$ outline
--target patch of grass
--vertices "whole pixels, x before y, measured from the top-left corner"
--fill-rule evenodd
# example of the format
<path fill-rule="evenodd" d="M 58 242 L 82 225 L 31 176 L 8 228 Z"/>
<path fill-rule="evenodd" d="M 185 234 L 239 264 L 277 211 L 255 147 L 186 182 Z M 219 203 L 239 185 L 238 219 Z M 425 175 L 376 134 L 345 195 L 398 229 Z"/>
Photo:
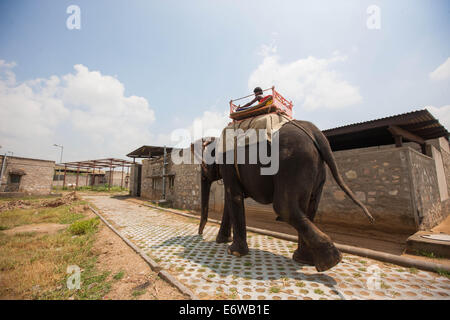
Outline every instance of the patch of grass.
<path fill-rule="evenodd" d="M 146 291 L 144 290 L 134 290 L 132 293 L 132 295 L 133 297 L 137 297 L 141 295 L 145 294 Z"/>
<path fill-rule="evenodd" d="M 388 285 L 383 281 L 381 281 L 380 288 L 384 289 L 388 289 L 392 287 Z"/>
<path fill-rule="evenodd" d="M 109 272 L 101 272 L 96 269 L 96 258 L 91 251 L 94 239 L 94 233 L 85 234 L 75 238 L 68 232 L 63 232 L 44 236 L 30 233 L 23 233 L 12 236 L 0 236 L 2 245 L 0 247 L 0 272 L 5 275 L 5 280 L 0 289 L 0 296 L 4 297 L 9 296 L 20 297 L 24 299 L 67 299 L 71 297 L 78 299 L 100 299 L 110 290 L 110 285 L 106 280 Z M 81 276 L 81 288 L 77 290 L 69 290 L 66 285 L 68 277 L 67 270 L 68 265 L 78 265 L 82 271 Z M 36 286 L 39 290 L 30 290 Z"/>
<path fill-rule="evenodd" d="M 53 234 L 25 233 L 20 233 L 13 235 L 7 235 L 0 233 L 0 272 L 2 276 L 2 284 L 0 288 L 0 296 L 4 298 L 25 299 L 50 299 L 54 300 L 65 299 L 102 299 L 109 291 L 112 285 L 107 279 L 110 273 L 98 270 L 96 266 L 97 258 L 91 250 L 96 236 L 96 232 L 87 232 L 73 238 L 72 233 L 67 230 Z M 72 206 L 77 205 L 84 202 L 78 201 L 71 204 L 53 208 L 39 208 L 4 211 L 0 216 L 0 225 L 10 227 L 34 223 L 50 223 L 73 222 L 85 216 L 81 213 L 75 213 L 70 210 Z M 81 271 L 81 279 L 80 290 L 70 290 L 67 286 L 67 281 L 72 274 L 67 273 L 67 267 L 75 264 Z"/>
<path fill-rule="evenodd" d="M 316 289 L 315 288 L 314 293 L 321 295 L 325 293 L 320 289 Z"/>
<path fill-rule="evenodd" d="M 122 271 L 120 271 L 113 276 L 113 279 L 116 280 L 120 280 L 124 277 L 125 273 L 125 272 L 121 270 Z"/>
<path fill-rule="evenodd" d="M 102 184 L 104 185 L 92 186 L 81 186 L 77 188 L 76 189 L 76 190 L 83 191 L 105 192 L 117 192 L 129 190 L 125 188 L 121 188 L 120 186 L 111 186 L 109 190 L 108 184 Z M 62 188 L 62 190 L 68 190 L 67 186 L 66 188 Z"/>
<path fill-rule="evenodd" d="M 272 287 L 268 290 L 272 293 L 276 293 L 280 292 L 280 288 L 276 287 Z"/>
<path fill-rule="evenodd" d="M 69 224 L 81 219 L 85 216 L 83 213 L 72 212 L 70 208 L 86 204 L 86 201 L 76 201 L 69 204 L 51 208 L 42 207 L 38 208 L 20 209 L 15 209 L 2 212 L 0 216 L 0 225 L 8 229 L 23 225 L 43 223 L 52 223 Z"/>
<path fill-rule="evenodd" d="M 362 267 L 357 269 L 360 271 L 365 272 L 366 270 L 367 269 Z"/>
<path fill-rule="evenodd" d="M 410 268 L 408 269 L 411 274 L 417 274 L 418 272 L 419 271 L 415 268 Z"/>
<path fill-rule="evenodd" d="M 253 265 L 252 264 L 251 262 L 245 262 L 244 265 L 245 266 L 249 267 Z"/>
<path fill-rule="evenodd" d="M 438 259 L 441 258 L 441 257 L 437 255 L 433 252 L 426 251 L 422 250 L 415 250 L 416 254 L 422 256 L 434 259 Z"/>
<path fill-rule="evenodd" d="M 77 221 L 73 223 L 69 226 L 68 231 L 73 235 L 80 235 L 90 233 L 96 230 L 97 227 L 99 223 L 98 217 L 86 220 Z"/>
<path fill-rule="evenodd" d="M 213 274 L 210 274 L 206 277 L 211 278 L 213 278 L 217 275 Z"/>
<path fill-rule="evenodd" d="M 305 283 L 301 281 L 298 282 L 297 281 L 295 285 L 298 287 L 305 287 Z"/>
<path fill-rule="evenodd" d="M 439 275 L 446 277 L 450 279 L 450 272 L 445 270 L 439 269 L 436 270 Z"/>
<path fill-rule="evenodd" d="M 0 224 L 0 231 L 9 229 L 9 228 L 5 226 L 1 226 Z"/>
<path fill-rule="evenodd" d="M 353 273 L 353 276 L 359 278 L 357 277 L 361 277 L 361 274 L 359 273 Z"/>

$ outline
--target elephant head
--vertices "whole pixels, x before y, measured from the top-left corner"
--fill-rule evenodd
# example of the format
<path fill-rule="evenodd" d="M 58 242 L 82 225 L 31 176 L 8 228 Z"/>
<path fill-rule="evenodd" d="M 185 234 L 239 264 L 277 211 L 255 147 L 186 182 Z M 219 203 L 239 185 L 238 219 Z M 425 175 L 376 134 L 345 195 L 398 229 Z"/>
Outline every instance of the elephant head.
<path fill-rule="evenodd" d="M 208 218 L 208 211 L 210 192 L 211 186 L 213 182 L 222 179 L 220 171 L 218 164 L 214 161 L 213 163 L 206 163 L 202 159 L 201 170 L 201 219 L 198 233 L 202 234 Z M 213 159 L 215 156 L 215 148 L 217 140 L 213 138 L 210 138 L 202 143 L 202 154 L 209 154 Z"/>

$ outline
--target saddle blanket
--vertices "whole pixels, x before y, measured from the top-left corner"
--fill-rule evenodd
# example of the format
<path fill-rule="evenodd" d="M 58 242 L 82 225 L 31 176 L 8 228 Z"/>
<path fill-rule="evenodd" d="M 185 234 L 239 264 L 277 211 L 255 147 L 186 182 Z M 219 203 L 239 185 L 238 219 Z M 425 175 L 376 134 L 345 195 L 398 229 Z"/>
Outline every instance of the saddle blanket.
<path fill-rule="evenodd" d="M 290 121 L 276 113 L 272 113 L 250 118 L 237 122 L 233 122 L 223 129 L 219 140 L 218 147 L 219 154 L 227 151 L 234 150 L 235 141 L 234 137 L 237 137 L 237 146 L 243 146 L 248 145 L 252 142 L 253 143 L 259 142 L 261 135 L 260 130 L 264 130 L 264 139 L 270 142 L 272 141 L 272 135 L 280 129 L 285 124 Z M 255 129 L 251 131 L 248 129 Z"/>

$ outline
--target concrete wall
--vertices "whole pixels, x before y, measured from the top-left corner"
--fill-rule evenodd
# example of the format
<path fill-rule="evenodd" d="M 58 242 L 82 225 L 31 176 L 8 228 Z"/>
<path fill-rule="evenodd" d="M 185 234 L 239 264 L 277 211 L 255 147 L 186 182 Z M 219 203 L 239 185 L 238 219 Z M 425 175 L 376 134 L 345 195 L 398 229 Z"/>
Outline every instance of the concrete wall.
<path fill-rule="evenodd" d="M 124 170 L 122 175 L 122 170 L 118 171 L 112 171 L 111 175 L 109 171 L 105 171 L 104 179 L 104 183 L 106 184 L 110 184 L 110 178 L 112 181 L 111 186 L 116 186 L 120 187 L 121 186 L 124 188 L 128 188 L 129 178 L 129 174 L 125 171 Z"/>
<path fill-rule="evenodd" d="M 66 174 L 65 181 L 65 185 L 68 186 L 75 186 L 76 184 L 76 175 L 71 173 L 72 174 Z M 87 185 L 86 182 L 86 174 L 81 174 L 81 172 L 78 178 L 78 186 L 80 187 L 84 186 L 89 185 L 91 178 L 89 174 Z M 58 175 L 53 179 L 59 179 L 57 180 L 53 180 L 53 187 L 61 187 L 63 186 L 64 178 L 64 174 L 60 175 Z"/>
<path fill-rule="evenodd" d="M 5 168 L 1 182 L 0 192 L 8 192 L 15 191 L 33 194 L 47 194 L 51 192 L 54 172 L 55 162 L 53 161 L 16 157 L 6 157 Z M 16 170 L 22 170 L 25 174 L 21 176 L 20 183 L 18 184 L 12 184 L 10 180 L 10 174 Z M 0 169 L 3 163 L 4 156 L 0 156 Z"/>

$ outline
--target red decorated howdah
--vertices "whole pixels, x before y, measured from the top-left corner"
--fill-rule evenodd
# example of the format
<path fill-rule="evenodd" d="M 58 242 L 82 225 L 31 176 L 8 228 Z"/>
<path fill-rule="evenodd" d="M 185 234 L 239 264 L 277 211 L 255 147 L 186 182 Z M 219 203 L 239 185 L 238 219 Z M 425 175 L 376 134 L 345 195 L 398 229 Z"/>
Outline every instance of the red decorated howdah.
<path fill-rule="evenodd" d="M 281 113 L 292 119 L 292 110 L 293 106 L 292 102 L 285 99 L 280 93 L 275 90 L 275 87 L 274 87 L 263 90 L 264 91 L 272 90 L 272 95 L 265 98 L 268 98 L 256 105 L 246 109 L 238 111 L 239 105 L 236 105 L 232 102 L 253 96 L 251 95 L 233 100 L 230 101 L 230 118 L 237 121 L 263 114 L 274 113 Z"/>

